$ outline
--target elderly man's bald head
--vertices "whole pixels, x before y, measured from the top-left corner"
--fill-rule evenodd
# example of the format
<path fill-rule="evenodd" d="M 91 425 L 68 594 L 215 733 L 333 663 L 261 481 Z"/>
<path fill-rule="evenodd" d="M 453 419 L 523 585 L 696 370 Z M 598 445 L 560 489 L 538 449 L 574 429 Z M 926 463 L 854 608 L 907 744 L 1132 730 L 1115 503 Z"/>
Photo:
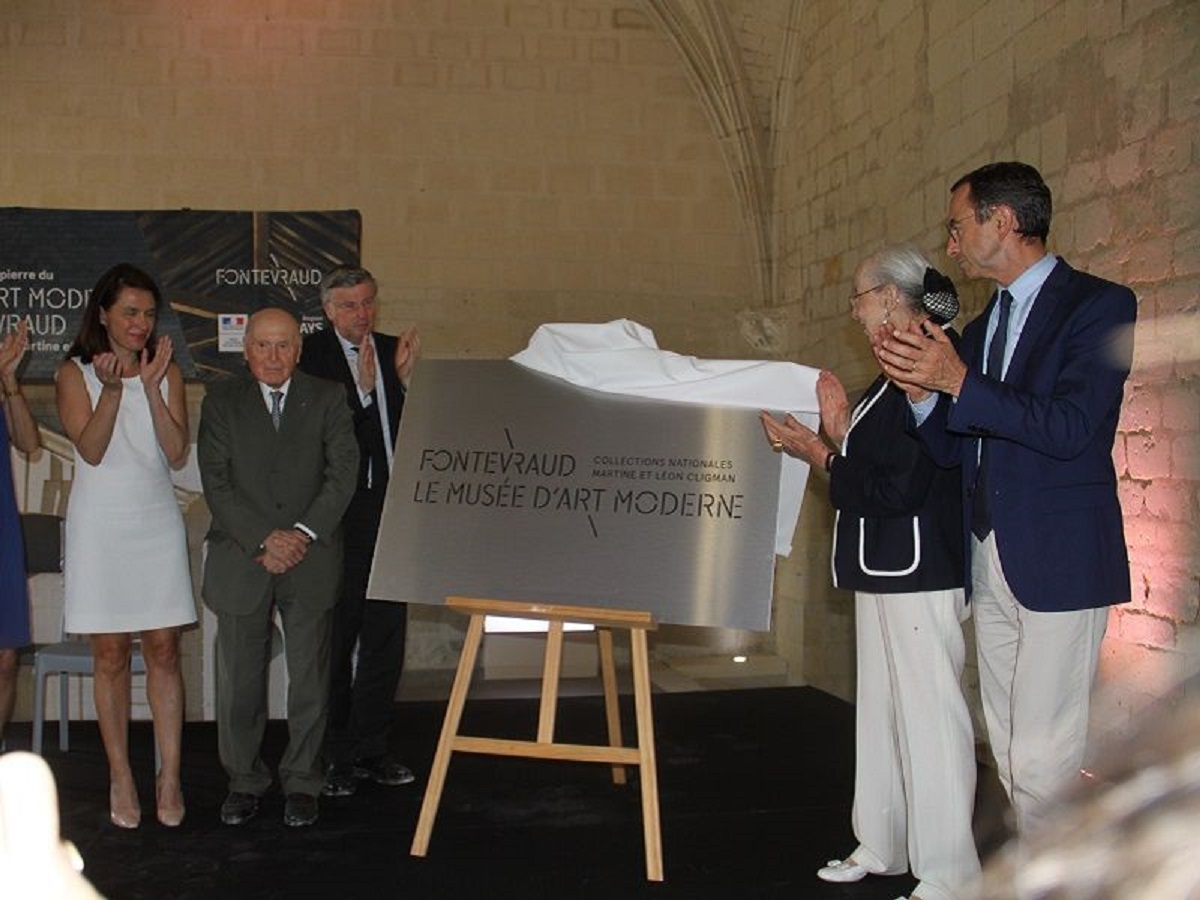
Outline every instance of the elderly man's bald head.
<path fill-rule="evenodd" d="M 271 387 L 280 387 L 290 379 L 300 358 L 301 342 L 299 323 L 291 314 L 279 308 L 266 308 L 255 313 L 249 318 L 244 341 L 244 354 L 251 372 L 257 380 Z"/>

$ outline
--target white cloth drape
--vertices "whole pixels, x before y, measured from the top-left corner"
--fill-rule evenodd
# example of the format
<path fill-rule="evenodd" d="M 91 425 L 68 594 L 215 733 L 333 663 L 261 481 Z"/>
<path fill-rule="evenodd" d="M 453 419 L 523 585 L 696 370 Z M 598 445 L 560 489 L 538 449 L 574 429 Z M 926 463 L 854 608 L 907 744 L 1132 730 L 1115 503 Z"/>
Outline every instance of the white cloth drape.
<path fill-rule="evenodd" d="M 621 319 L 601 324 L 572 323 L 544 324 L 535 331 L 526 349 L 510 358 L 523 366 L 583 387 L 613 393 L 705 405 L 788 411 L 814 430 L 820 421 L 815 387 L 819 370 L 790 362 L 750 360 L 704 360 L 659 349 L 652 331 L 633 321 Z M 786 454 L 782 459 L 776 530 L 775 553 L 788 556 L 808 474 L 808 465 Z"/>

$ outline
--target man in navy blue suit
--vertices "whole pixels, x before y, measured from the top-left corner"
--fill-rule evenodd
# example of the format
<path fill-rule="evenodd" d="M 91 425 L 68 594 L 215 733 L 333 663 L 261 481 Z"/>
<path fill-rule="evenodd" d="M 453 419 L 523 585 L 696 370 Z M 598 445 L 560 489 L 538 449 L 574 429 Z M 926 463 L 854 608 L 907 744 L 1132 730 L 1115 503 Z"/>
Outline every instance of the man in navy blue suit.
<path fill-rule="evenodd" d="M 957 352 L 936 328 L 931 337 L 917 329 L 895 334 L 877 349 L 884 371 L 908 392 L 919 434 L 939 462 L 962 465 L 963 527 L 976 632 L 984 713 L 999 774 L 1016 813 L 1018 832 L 1026 833 L 1049 813 L 1046 802 L 1078 776 L 1086 747 L 1089 701 L 1109 606 L 1130 600 L 1130 575 L 1111 452 L 1130 363 L 1137 300 L 1128 288 L 1076 270 L 1046 249 L 1052 196 L 1036 168 L 1019 162 L 1000 162 L 975 169 L 952 185 L 947 217 L 947 252 L 969 277 L 993 280 L 996 289 L 985 311 L 966 328 Z"/>
<path fill-rule="evenodd" d="M 406 389 L 419 353 L 419 335 L 414 327 L 395 337 L 374 330 L 378 306 L 376 281 L 368 270 L 354 266 L 338 266 L 325 275 L 321 284 L 321 300 L 329 326 L 305 337 L 299 368 L 307 373 L 342 383 L 360 453 L 357 485 L 343 521 L 345 548 L 341 594 L 334 615 L 328 727 L 325 745 L 327 766 L 322 794 L 335 797 L 352 795 L 361 779 L 392 787 L 415 780 L 410 770 L 390 756 L 388 742 L 406 644 L 406 605 L 367 598 L 367 589 Z"/>

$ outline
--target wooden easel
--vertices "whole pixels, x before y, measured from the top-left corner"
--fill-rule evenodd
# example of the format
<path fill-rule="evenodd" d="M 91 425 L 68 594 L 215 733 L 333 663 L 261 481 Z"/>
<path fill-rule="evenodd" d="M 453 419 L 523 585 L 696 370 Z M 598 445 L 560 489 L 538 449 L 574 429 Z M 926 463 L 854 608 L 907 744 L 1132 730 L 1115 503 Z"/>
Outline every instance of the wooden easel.
<path fill-rule="evenodd" d="M 625 765 L 640 766 L 642 810 L 647 879 L 663 881 L 658 797 L 646 632 L 656 627 L 649 612 L 456 597 L 448 597 L 447 606 L 471 616 L 411 848 L 411 856 L 425 856 L 453 751 L 507 756 L 611 763 L 614 783 L 625 784 Z M 458 730 L 482 635 L 485 616 L 548 619 L 549 627 L 543 671 L 537 737 L 535 741 L 463 736 Z M 566 621 L 595 625 L 598 637 L 609 745 L 564 744 L 553 741 L 564 629 Z M 637 737 L 637 747 L 627 748 L 622 745 L 613 650 L 613 628 L 630 630 Z"/>

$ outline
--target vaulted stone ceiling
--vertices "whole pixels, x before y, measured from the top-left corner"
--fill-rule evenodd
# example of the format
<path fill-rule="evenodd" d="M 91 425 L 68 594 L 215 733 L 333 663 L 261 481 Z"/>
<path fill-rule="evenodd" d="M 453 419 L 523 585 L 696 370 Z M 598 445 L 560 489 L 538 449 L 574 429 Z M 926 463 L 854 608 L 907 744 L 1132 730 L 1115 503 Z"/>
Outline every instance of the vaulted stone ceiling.
<path fill-rule="evenodd" d="M 795 0 L 641 0 L 651 18 L 677 48 L 711 122 L 733 176 L 741 205 L 752 238 L 757 264 L 756 301 L 769 304 L 776 293 L 771 219 L 773 172 L 772 138 L 781 110 L 785 110 L 795 32 L 793 22 L 800 4 Z"/>

